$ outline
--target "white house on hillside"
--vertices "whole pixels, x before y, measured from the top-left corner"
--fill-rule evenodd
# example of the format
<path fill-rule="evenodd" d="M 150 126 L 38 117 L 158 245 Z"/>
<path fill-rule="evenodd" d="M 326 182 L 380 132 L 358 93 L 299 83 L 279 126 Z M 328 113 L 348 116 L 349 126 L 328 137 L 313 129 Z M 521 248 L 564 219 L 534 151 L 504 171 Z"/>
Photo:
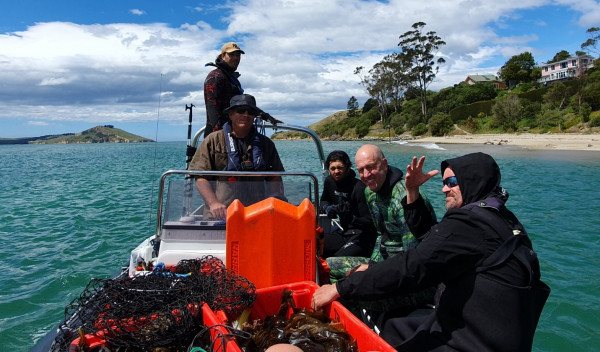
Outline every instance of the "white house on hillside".
<path fill-rule="evenodd" d="M 557 81 L 563 81 L 575 77 L 579 77 L 587 69 L 593 67 L 593 57 L 589 55 L 584 55 L 576 57 L 570 57 L 564 60 L 556 62 L 548 63 L 541 65 L 542 77 L 537 81 L 541 83 L 548 84 Z"/>

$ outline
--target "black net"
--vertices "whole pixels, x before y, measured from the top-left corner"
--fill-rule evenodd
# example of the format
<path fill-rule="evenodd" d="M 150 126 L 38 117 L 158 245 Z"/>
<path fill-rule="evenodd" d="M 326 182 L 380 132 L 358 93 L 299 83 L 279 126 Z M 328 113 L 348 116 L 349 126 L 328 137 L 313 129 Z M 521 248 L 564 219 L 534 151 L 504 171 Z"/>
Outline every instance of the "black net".
<path fill-rule="evenodd" d="M 173 351 L 185 350 L 200 331 L 206 330 L 202 320 L 201 306 L 204 301 L 212 310 L 222 310 L 229 314 L 239 314 L 246 308 L 252 306 L 256 298 L 255 287 L 250 281 L 225 268 L 221 260 L 210 255 L 199 259 L 182 260 L 173 269 L 158 265 L 150 274 L 110 279 L 92 279 L 82 294 L 65 308 L 66 319 L 59 327 L 59 335 L 55 341 L 53 351 L 68 351 L 72 341 L 82 335 L 93 336 L 103 340 L 112 351 L 144 351 L 153 350 L 159 347 L 168 347 Z"/>

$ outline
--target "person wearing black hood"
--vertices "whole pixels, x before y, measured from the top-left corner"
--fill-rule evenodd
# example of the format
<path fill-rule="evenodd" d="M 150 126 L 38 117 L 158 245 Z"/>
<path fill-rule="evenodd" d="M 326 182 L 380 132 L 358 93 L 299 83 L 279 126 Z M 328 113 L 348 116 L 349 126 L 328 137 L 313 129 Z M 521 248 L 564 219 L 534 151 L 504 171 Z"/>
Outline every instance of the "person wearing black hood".
<path fill-rule="evenodd" d="M 223 111 L 228 107 L 232 97 L 238 95 L 243 94 L 244 91 L 238 78 L 241 75 L 236 71 L 241 59 L 241 54 L 245 53 L 235 42 L 229 42 L 222 46 L 220 55 L 216 59 L 214 63 L 208 63 L 204 66 L 212 66 L 216 67 L 207 76 L 204 83 L 204 95 L 207 118 L 206 126 L 204 132 L 204 137 L 208 136 L 211 132 L 222 129 L 224 124 L 229 121 L 228 115 Z"/>
<path fill-rule="evenodd" d="M 326 214 L 331 220 L 339 217 L 341 229 L 325 235 L 322 258 L 327 258 L 333 256 L 352 256 L 367 257 L 371 255 L 376 240 L 376 231 L 366 204 L 364 191 L 365 185 L 356 178 L 356 174 L 352 168 L 352 164 L 347 153 L 340 150 L 334 150 L 327 157 L 325 164 L 330 173 L 325 180 L 323 190 L 320 200 L 321 213 Z"/>
<path fill-rule="evenodd" d="M 441 165 L 443 186 L 442 191 L 446 196 L 446 214 L 438 224 L 425 215 L 427 210 L 418 191 L 420 185 L 439 173 L 437 169 L 424 174 L 422 170 L 425 158 L 414 158 L 408 167 L 405 182 L 408 194 L 403 200 L 404 216 L 412 231 L 421 241 L 419 246 L 355 273 L 333 285 L 324 285 L 313 294 L 313 308 L 317 309 L 339 297 L 371 299 L 392 293 L 409 292 L 434 284 L 439 284 L 434 309 L 423 314 L 391 319 L 386 322 L 380 336 L 399 351 L 530 351 L 535 331 L 542 309 L 551 289 L 540 280 L 539 262 L 524 228 L 515 216 L 505 205 L 509 195 L 500 187 L 501 175 L 498 165 L 492 157 L 483 153 L 473 153 L 443 161 Z"/>

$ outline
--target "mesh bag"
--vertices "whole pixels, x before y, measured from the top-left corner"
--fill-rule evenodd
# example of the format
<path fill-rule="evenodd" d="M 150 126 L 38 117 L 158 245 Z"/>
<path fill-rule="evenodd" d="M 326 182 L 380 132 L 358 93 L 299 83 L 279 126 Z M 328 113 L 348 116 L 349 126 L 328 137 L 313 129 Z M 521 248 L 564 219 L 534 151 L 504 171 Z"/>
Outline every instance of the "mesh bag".
<path fill-rule="evenodd" d="M 53 345 L 53 351 L 68 351 L 72 341 L 80 335 L 91 334 L 103 339 L 112 351 L 144 351 L 153 350 L 158 347 L 168 347 L 175 351 L 184 350 L 199 332 L 204 330 L 202 319 L 201 306 L 204 301 L 212 310 L 222 310 L 229 314 L 239 314 L 246 308 L 251 307 L 256 299 L 255 286 L 248 280 L 227 269 L 220 259 L 210 256 L 206 256 L 199 259 L 182 260 L 175 267 L 167 268 L 158 264 L 150 274 L 131 277 L 119 277 L 112 279 L 92 279 L 79 297 L 71 302 L 65 309 L 66 319 L 59 325 L 59 333 Z"/>

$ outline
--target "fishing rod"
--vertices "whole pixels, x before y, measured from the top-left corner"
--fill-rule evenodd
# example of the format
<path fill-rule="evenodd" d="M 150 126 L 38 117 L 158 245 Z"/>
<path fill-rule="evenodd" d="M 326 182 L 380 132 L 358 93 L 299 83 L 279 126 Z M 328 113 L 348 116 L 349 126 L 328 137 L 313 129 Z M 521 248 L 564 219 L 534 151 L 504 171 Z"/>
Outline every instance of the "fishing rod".
<path fill-rule="evenodd" d="M 184 202 L 182 214 L 182 219 L 192 220 L 194 218 L 188 218 L 192 212 L 192 208 L 193 188 L 194 179 L 188 175 L 185 177 L 184 192 Z M 191 139 L 192 141 L 192 128 L 193 110 L 194 104 L 187 105 L 186 103 L 185 111 L 189 111 L 189 119 L 187 137 L 186 160 L 186 169 L 189 169 L 189 165 L 195 153 L 196 148 L 192 146 Z"/>
<path fill-rule="evenodd" d="M 189 107 L 186 103 L 185 110 L 189 110 L 189 119 L 187 137 L 186 164 L 186 168 L 189 168 L 189 164 L 191 161 L 196 150 L 196 148 L 192 146 L 191 142 L 192 136 L 191 137 L 192 131 L 193 107 L 195 107 L 196 106 L 192 104 L 191 103 Z"/>

